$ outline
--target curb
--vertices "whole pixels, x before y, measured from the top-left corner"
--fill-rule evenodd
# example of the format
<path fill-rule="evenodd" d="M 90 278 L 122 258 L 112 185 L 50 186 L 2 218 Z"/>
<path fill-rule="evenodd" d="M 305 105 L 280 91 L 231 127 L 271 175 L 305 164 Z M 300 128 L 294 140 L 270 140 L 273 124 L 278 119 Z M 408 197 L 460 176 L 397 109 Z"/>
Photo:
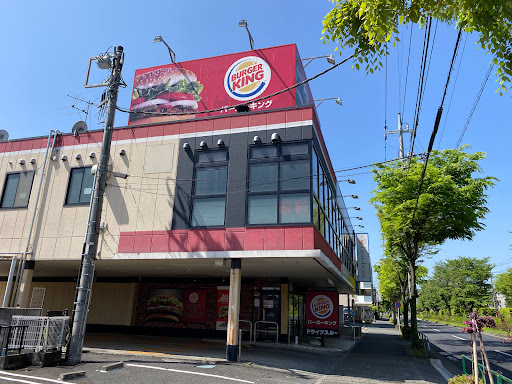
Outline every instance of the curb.
<path fill-rule="evenodd" d="M 85 377 L 86 376 L 86 372 L 84 371 L 75 371 L 77 372 L 72 372 L 64 373 L 60 374 L 59 379 L 63 381 L 70 380 L 77 378 Z"/>
<path fill-rule="evenodd" d="M 103 366 L 101 372 L 108 372 L 115 369 L 122 368 L 125 366 L 124 362 L 116 362 L 118 363 L 113 363 Z"/>
<path fill-rule="evenodd" d="M 135 356 L 139 357 L 143 356 L 148 357 L 154 357 L 170 359 L 184 361 L 191 361 L 205 363 L 226 363 L 225 359 L 214 358 L 193 356 L 185 355 L 176 355 L 158 352 L 127 351 L 119 350 L 106 349 L 96 348 L 85 348 L 82 350 L 92 353 L 109 355 L 128 356 Z"/>

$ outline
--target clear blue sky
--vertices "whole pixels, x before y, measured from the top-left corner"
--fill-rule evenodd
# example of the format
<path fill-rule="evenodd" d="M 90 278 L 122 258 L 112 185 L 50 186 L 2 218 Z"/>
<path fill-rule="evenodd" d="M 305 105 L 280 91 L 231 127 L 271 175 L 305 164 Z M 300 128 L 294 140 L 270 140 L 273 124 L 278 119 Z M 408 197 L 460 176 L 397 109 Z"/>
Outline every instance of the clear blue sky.
<path fill-rule="evenodd" d="M 68 98 L 68 94 L 97 102 L 102 91 L 82 88 L 88 58 L 106 50 L 111 45 L 123 45 L 126 53 L 123 76 L 129 88 L 120 91 L 119 106 L 128 107 L 135 69 L 169 63 L 169 55 L 164 45 L 151 43 L 155 35 L 162 35 L 176 53 L 178 62 L 250 49 L 246 30 L 237 27 L 239 19 L 247 19 L 257 48 L 296 43 L 303 58 L 333 53 L 335 45 L 321 43 L 322 19 L 332 7 L 331 1 L 228 1 L 216 2 L 199 0 L 194 2 L 76 1 L 28 2 L 0 0 L 3 18 L 0 35 L 2 87 L 0 102 L 3 111 L 0 128 L 9 131 L 11 138 L 17 138 L 46 135 L 51 128 L 70 133 L 73 123 L 86 117 L 71 106 L 84 109 L 85 105 Z M 341 107 L 333 102 L 324 102 L 318 109 L 322 129 L 335 170 L 384 160 L 385 70 L 369 76 L 351 70 L 350 65 L 344 65 L 310 83 L 314 98 L 341 97 L 345 106 Z M 501 179 L 494 189 L 489 191 L 489 213 L 485 221 L 486 230 L 479 233 L 472 242 L 451 240 L 441 247 L 439 254 L 424 264 L 430 269 L 436 261 L 459 256 L 483 257 L 490 256 L 493 263 L 503 263 L 512 258 L 509 246 L 512 242 L 510 219 L 512 215 L 510 201 L 511 181 L 508 154 L 512 136 L 510 112 L 511 94 L 501 97 L 495 93 L 495 78 L 492 74 L 463 141 L 471 145 L 473 151 L 487 151 L 488 159 L 482 162 L 484 173 Z M 449 89 L 442 121 L 435 148 L 454 148 L 492 58 L 476 48 L 474 36 L 468 36 L 452 100 L 453 80 Z M 418 129 L 417 152 L 426 150 L 445 81 L 456 37 L 455 27 L 439 24 Z M 377 262 L 382 255 L 379 225 L 374 209 L 368 202 L 374 186 L 370 173 L 347 172 L 345 176 L 356 179 L 357 185 L 341 184 L 343 194 L 359 194 L 360 200 L 346 201 L 348 207 L 356 205 L 362 208 L 356 215 L 364 218 L 364 231 L 369 233 L 372 262 Z M 403 105 L 410 31 L 406 29 L 401 38 L 403 42 L 388 59 L 387 125 L 396 130 L 397 114 Z M 405 108 L 404 121 L 412 125 L 424 31 L 414 27 Z M 387 159 L 398 157 L 398 143 L 396 137 L 389 137 L 387 143 Z M 311 76 L 327 68 L 328 64 L 322 59 L 309 64 L 306 73 Z M 93 106 L 87 119 L 90 129 L 100 128 Z M 117 112 L 116 126 L 127 125 L 127 115 Z M 512 262 L 495 268 L 499 273 Z M 348 52 L 342 52 L 341 58 L 348 56 Z"/>

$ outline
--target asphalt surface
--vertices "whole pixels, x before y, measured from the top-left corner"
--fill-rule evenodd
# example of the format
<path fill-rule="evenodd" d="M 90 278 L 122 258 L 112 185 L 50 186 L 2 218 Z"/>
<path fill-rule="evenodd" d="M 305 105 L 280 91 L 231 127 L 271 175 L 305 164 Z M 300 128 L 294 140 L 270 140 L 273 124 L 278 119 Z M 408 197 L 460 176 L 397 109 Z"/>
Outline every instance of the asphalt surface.
<path fill-rule="evenodd" d="M 349 351 L 306 349 L 291 349 L 285 345 L 276 347 L 258 345 L 242 350 L 242 362 L 230 363 L 216 357 L 223 345 L 216 347 L 206 343 L 207 348 L 197 341 L 191 341 L 189 345 L 181 345 L 182 355 L 159 354 L 155 352 L 130 351 L 138 355 L 123 354 L 121 350 L 111 350 L 107 353 L 89 352 L 83 354 L 82 363 L 76 366 L 34 367 L 12 371 L 0 371 L 0 383 L 18 383 L 33 384 L 64 383 L 57 379 L 64 373 L 85 371 L 85 377 L 65 381 L 71 383 L 111 384 L 210 383 L 239 383 L 254 384 L 258 383 L 331 384 L 335 383 L 362 384 L 393 383 L 422 384 L 438 384 L 447 382 L 431 364 L 429 359 L 413 357 L 409 355 L 406 348 L 410 343 L 401 339 L 397 330 L 387 321 L 379 321 L 369 326 L 365 326 L 363 330 L 364 336 Z M 120 361 L 125 362 L 123 367 L 106 372 L 104 368 L 108 364 Z M 192 350 L 209 356 L 191 356 Z M 153 349 L 148 344 L 140 349 Z M 110 340 L 110 345 L 114 346 L 114 341 Z M 176 349 L 178 344 L 169 348 Z M 158 348 L 162 347 L 160 339 Z"/>
<path fill-rule="evenodd" d="M 428 337 L 431 344 L 438 348 L 440 353 L 453 363 L 458 369 L 462 369 L 461 356 L 464 354 L 471 359 L 471 346 L 470 348 L 471 335 L 464 333 L 460 333 L 462 328 L 420 320 L 418 320 L 418 330 L 423 333 Z M 494 337 L 489 335 L 484 332 L 483 337 L 485 347 L 489 360 L 491 366 L 494 371 L 499 371 L 508 378 L 512 378 L 512 344 L 508 342 L 503 338 Z"/>

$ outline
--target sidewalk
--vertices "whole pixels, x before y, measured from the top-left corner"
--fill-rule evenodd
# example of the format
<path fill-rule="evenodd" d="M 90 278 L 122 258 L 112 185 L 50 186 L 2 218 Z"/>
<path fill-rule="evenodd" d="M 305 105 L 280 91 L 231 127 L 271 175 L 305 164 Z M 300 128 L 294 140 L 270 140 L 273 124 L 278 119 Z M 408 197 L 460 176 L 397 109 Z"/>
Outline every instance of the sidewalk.
<path fill-rule="evenodd" d="M 389 321 L 380 320 L 367 328 L 366 334 L 350 353 L 343 358 L 336 370 L 330 375 L 324 376 L 317 384 L 342 383 L 354 384 L 401 383 L 421 384 L 426 383 L 444 383 L 448 382 L 431 364 L 429 359 L 409 356 L 406 349 L 410 342 L 400 338 L 399 333 Z"/>

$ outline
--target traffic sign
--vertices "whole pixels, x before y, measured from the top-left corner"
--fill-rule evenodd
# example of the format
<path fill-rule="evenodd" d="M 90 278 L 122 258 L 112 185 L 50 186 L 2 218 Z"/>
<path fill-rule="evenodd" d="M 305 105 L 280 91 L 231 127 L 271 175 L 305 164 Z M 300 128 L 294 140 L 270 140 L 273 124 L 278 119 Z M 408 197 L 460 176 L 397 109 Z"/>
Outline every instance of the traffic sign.
<path fill-rule="evenodd" d="M 395 305 L 396 308 L 400 308 L 401 307 L 401 303 L 400 302 L 396 302 Z"/>

